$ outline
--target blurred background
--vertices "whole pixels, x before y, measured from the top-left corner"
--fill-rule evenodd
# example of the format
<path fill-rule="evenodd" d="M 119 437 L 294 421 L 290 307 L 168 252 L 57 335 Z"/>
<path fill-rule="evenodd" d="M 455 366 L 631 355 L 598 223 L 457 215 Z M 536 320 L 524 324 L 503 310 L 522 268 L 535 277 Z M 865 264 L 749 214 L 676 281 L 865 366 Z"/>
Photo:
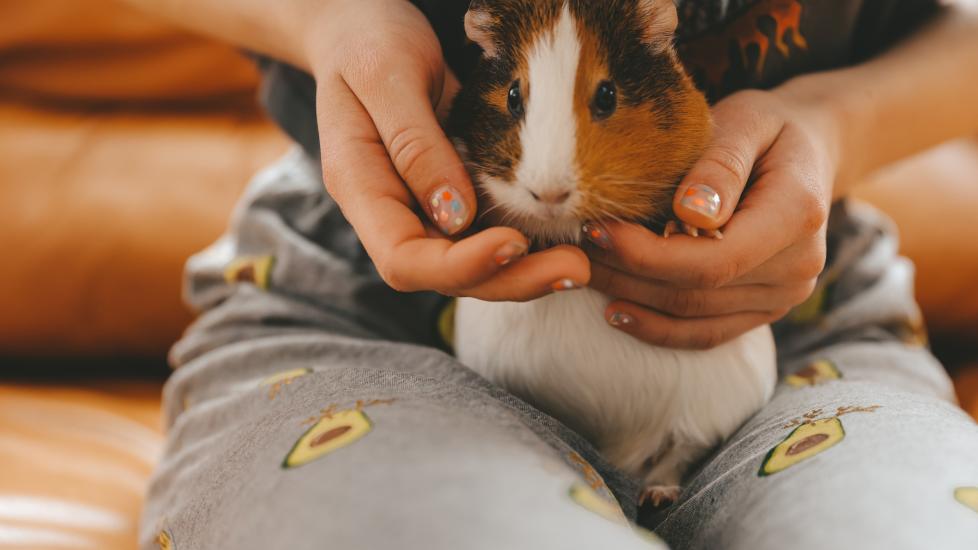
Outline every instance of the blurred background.
<path fill-rule="evenodd" d="M 182 32 L 111 0 L 0 0 L 0 240 L 3 260 L 0 272 L 0 549 L 88 548 L 106 550 L 134 548 L 142 492 L 162 443 L 158 395 L 168 372 L 164 354 L 192 318 L 180 301 L 181 271 L 186 258 L 219 237 L 239 192 L 256 171 L 286 151 L 288 142 L 257 108 L 258 75 L 252 63 L 233 48 Z M 891 215 L 901 228 L 904 253 L 917 262 L 919 295 L 934 349 L 955 377 L 963 408 L 978 416 L 978 244 L 972 224 L 978 205 L 978 140 L 955 141 L 880 172 L 857 193 Z"/>

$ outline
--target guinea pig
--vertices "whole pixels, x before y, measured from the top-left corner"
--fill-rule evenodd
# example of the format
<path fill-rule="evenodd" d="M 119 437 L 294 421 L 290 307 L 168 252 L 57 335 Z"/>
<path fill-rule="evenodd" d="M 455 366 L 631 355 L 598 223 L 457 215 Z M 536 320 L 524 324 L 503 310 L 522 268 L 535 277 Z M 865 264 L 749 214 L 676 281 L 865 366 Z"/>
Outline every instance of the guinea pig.
<path fill-rule="evenodd" d="M 710 136 L 711 121 L 707 102 L 684 71 L 672 46 L 678 16 L 672 0 L 473 0 L 465 19 L 466 35 L 482 48 L 482 58 L 454 102 L 448 129 L 479 191 L 481 208 L 491 223 L 509 225 L 522 231 L 538 246 L 579 242 L 584 223 L 611 219 L 645 223 L 670 219 L 677 183 L 701 154 Z M 685 470 L 728 436 L 771 397 L 776 379 L 774 342 L 769 326 L 762 327 L 717 348 L 701 351 L 666 349 L 649 345 L 609 326 L 602 315 L 611 298 L 589 288 L 555 294 L 527 303 L 492 303 L 466 298 L 458 299 L 455 322 L 455 352 L 461 362 L 584 435 L 615 465 L 645 482 L 640 500 L 660 505 L 677 500 Z"/>
<path fill-rule="evenodd" d="M 481 63 L 456 99 L 449 126 L 476 175 L 482 196 L 490 203 L 493 221 L 520 228 L 538 245 L 578 241 L 582 220 L 615 219 L 663 223 L 669 216 L 677 182 L 701 154 L 710 136 L 711 122 L 707 102 L 683 70 L 671 45 L 677 21 L 675 7 L 667 0 L 556 1 L 504 0 L 473 2 L 465 20 L 467 35 L 484 49 Z"/>

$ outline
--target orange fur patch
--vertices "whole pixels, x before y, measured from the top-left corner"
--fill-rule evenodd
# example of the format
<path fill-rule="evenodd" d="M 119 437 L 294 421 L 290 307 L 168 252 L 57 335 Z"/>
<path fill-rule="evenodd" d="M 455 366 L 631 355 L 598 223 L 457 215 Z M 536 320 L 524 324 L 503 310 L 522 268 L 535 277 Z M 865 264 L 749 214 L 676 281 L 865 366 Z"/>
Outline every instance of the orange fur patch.
<path fill-rule="evenodd" d="M 675 185 L 702 152 L 710 136 L 709 108 L 704 98 L 695 89 L 690 79 L 684 78 L 680 87 L 669 92 L 676 124 L 664 129 L 652 106 L 646 102 L 633 104 L 619 86 L 617 111 L 607 120 L 599 121 L 593 119 L 591 109 L 593 98 L 600 83 L 611 78 L 607 55 L 597 37 L 586 28 L 579 28 L 582 50 L 575 91 L 575 114 L 577 125 L 577 156 L 580 179 L 579 187 L 585 197 L 579 215 L 585 219 L 617 218 L 630 220 L 662 218 L 670 212 Z"/>

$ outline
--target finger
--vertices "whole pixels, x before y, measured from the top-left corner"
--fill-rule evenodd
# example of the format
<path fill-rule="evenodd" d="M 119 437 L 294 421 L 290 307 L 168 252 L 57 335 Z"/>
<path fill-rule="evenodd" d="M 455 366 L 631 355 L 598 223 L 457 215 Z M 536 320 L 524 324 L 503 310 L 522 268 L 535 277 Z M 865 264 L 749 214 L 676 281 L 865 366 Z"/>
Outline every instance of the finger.
<path fill-rule="evenodd" d="M 703 229 L 717 229 L 723 226 L 732 216 L 753 170 L 756 160 L 768 150 L 774 142 L 781 128 L 780 120 L 773 115 L 751 108 L 744 108 L 743 102 L 734 100 L 718 103 L 713 112 L 716 131 L 703 156 L 694 165 L 679 185 L 674 200 L 674 212 L 682 221 Z"/>
<path fill-rule="evenodd" d="M 558 246 L 529 256 L 500 272 L 479 286 L 463 290 L 460 294 L 488 301 L 528 301 L 556 292 L 573 291 L 586 285 L 590 279 L 590 265 L 585 254 L 578 248 L 570 246 Z"/>
<path fill-rule="evenodd" d="M 782 251 L 752 271 L 732 281 L 729 285 L 775 285 L 788 283 L 809 281 L 817 278 L 824 270 L 826 258 L 826 249 L 825 228 L 812 236 L 804 239 Z"/>
<path fill-rule="evenodd" d="M 329 113 L 329 119 L 320 124 L 325 182 L 329 191 L 353 227 L 386 282 L 397 290 L 406 291 L 475 287 L 501 269 L 500 255 L 508 252 L 514 260 L 526 249 L 527 241 L 517 230 L 501 227 L 483 232 L 454 244 L 445 238 L 434 239 L 428 237 L 425 226 L 411 208 L 413 200 L 395 172 L 369 117 L 352 93 L 340 79 L 321 83 L 320 101 L 328 103 L 328 109 L 320 109 L 320 113 Z"/>
<path fill-rule="evenodd" d="M 786 310 L 773 313 L 741 313 L 723 316 L 688 319 L 681 319 L 667 316 L 628 302 L 617 301 L 610 304 L 605 312 L 605 318 L 612 326 L 645 342 L 659 346 L 678 349 L 711 349 L 731 340 L 753 329 L 771 322 L 786 314 Z"/>
<path fill-rule="evenodd" d="M 444 82 L 439 100 L 435 108 L 435 112 L 438 120 L 443 124 L 448 119 L 455 97 L 461 88 L 461 84 L 455 75 L 453 71 L 446 67 Z"/>
<path fill-rule="evenodd" d="M 755 285 L 740 285 L 708 290 L 694 289 L 679 289 L 659 283 L 638 278 L 600 264 L 594 263 L 592 267 L 591 287 L 617 299 L 624 300 L 676 317 L 687 318 L 720 316 L 741 313 L 772 313 L 779 309 L 792 307 L 805 301 L 810 294 L 813 286 L 811 281 L 781 286 Z"/>
<path fill-rule="evenodd" d="M 354 71 L 345 77 L 346 82 L 369 114 L 396 170 L 436 226 L 446 235 L 455 235 L 466 229 L 473 220 L 476 210 L 476 197 L 468 174 L 458 154 L 440 126 L 434 108 L 453 84 L 451 78 L 440 78 L 434 82 L 430 71 L 420 69 L 413 59 L 393 56 L 381 62 L 381 66 L 368 73 Z"/>
<path fill-rule="evenodd" d="M 613 247 L 609 250 L 588 249 L 593 258 L 635 275 L 664 281 L 679 287 L 702 288 L 719 288 L 749 273 L 795 243 L 820 232 L 827 217 L 827 200 L 812 189 L 808 182 L 817 175 L 808 174 L 795 163 L 788 162 L 762 175 L 744 198 L 737 213 L 724 228 L 724 240 L 682 237 L 663 238 L 638 225 L 615 223 L 606 226 Z"/>

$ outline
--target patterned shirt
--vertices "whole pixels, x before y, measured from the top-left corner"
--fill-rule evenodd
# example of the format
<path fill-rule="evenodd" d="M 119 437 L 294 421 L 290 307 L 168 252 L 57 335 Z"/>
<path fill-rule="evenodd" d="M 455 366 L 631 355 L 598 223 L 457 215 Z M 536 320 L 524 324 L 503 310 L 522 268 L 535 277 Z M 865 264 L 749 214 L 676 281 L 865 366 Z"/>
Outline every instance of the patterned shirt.
<path fill-rule="evenodd" d="M 682 59 L 699 86 L 714 101 L 734 91 L 747 88 L 769 88 L 800 74 L 850 65 L 874 56 L 918 26 L 939 9 L 939 0 L 677 0 L 680 21 L 676 41 Z M 319 155 L 315 110 L 315 84 L 309 76 L 283 64 L 267 59 L 262 61 L 265 77 L 263 101 L 274 119 L 312 155 Z M 479 55 L 478 49 L 467 41 L 462 23 L 470 0 L 412 0 L 428 17 L 441 42 L 447 63 L 463 81 Z"/>

